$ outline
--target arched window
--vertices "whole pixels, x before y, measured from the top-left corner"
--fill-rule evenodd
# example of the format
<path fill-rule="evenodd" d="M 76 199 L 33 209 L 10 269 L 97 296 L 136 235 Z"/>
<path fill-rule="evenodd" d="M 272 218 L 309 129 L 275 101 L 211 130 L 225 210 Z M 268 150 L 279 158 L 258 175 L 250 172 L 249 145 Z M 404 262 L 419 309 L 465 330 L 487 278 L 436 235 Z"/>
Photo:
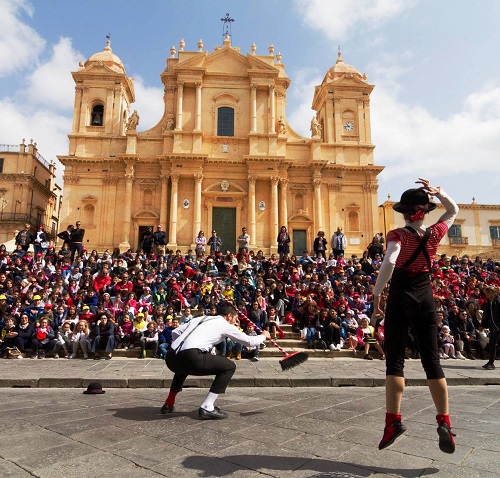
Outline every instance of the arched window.
<path fill-rule="evenodd" d="M 217 130 L 217 136 L 234 136 L 234 109 L 229 107 L 218 107 Z"/>
<path fill-rule="evenodd" d="M 101 104 L 97 104 L 93 106 L 91 114 L 91 126 L 103 126 L 103 124 L 104 106 Z"/>
<path fill-rule="evenodd" d="M 348 215 L 349 226 L 349 230 L 352 231 L 359 231 L 359 216 L 358 212 L 354 211 L 350 211 Z"/>

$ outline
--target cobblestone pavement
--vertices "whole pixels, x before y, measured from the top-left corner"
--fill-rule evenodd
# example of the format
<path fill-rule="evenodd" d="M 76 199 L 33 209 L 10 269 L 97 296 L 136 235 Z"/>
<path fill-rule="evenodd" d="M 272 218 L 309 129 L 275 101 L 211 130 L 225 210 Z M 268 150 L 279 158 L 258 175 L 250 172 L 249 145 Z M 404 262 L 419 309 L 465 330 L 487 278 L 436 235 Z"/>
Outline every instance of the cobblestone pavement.
<path fill-rule="evenodd" d="M 109 361 L 53 359 L 48 358 L 44 360 L 0 360 L 0 387 L 52 387 L 75 388 L 86 387 L 89 382 L 99 381 L 107 388 L 162 388 L 169 386 L 172 374 L 160 359 L 145 359 L 115 358 Z M 377 386 L 384 386 L 385 362 L 379 360 L 367 361 L 360 358 L 311 358 L 303 364 L 291 370 L 283 372 L 277 358 L 264 358 L 257 362 L 242 360 L 237 362 L 237 371 L 231 383 L 232 387 L 284 387 Z M 443 365 L 449 385 L 500 385 L 500 367 L 492 371 L 486 371 L 480 367 L 485 361 L 475 360 L 445 360 Z M 419 360 L 407 360 L 405 371 L 408 385 L 426 385 L 425 377 Z M 186 384 L 192 387 L 207 387 L 212 379 L 191 377 Z"/>
<path fill-rule="evenodd" d="M 407 389 L 403 403 L 403 411 L 407 432 L 385 451 L 378 451 L 377 446 L 382 434 L 384 395 L 382 387 L 304 387 L 300 388 L 242 387 L 230 388 L 216 403 L 229 412 L 229 419 L 220 421 L 201 421 L 197 419 L 197 409 L 207 391 L 190 387 L 179 394 L 175 412 L 168 415 L 158 414 L 166 392 L 159 389 L 109 388 L 103 395 L 88 395 L 75 388 L 57 388 L 3 389 L 1 402 L 2 430 L 0 437 L 0 476 L 4 478 L 45 477 L 50 478 L 197 477 L 261 478 L 266 477 L 307 478 L 344 477 L 416 477 L 491 478 L 500 476 L 500 386 L 468 386 L 450 387 L 450 399 L 457 449 L 451 456 L 438 450 L 434 409 L 427 388 L 415 386 Z"/>

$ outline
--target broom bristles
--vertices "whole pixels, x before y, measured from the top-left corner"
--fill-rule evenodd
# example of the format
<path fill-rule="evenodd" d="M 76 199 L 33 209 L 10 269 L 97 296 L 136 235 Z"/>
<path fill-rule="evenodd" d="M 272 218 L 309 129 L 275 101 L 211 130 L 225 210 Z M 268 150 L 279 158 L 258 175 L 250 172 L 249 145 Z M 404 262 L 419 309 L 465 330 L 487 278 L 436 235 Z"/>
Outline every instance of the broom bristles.
<path fill-rule="evenodd" d="M 284 358 L 279 361 L 280 364 L 283 371 L 288 370 L 297 366 L 303 363 L 308 360 L 308 355 L 304 352 L 295 352 L 288 355 Z"/>

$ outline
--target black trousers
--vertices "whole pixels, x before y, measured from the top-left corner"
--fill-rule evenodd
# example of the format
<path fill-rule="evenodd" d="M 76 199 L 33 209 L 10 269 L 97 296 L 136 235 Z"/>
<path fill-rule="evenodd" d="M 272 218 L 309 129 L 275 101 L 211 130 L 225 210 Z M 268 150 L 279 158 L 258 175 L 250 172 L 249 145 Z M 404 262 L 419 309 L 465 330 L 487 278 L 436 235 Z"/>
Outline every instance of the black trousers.
<path fill-rule="evenodd" d="M 211 392 L 217 394 L 224 393 L 236 369 L 235 363 L 228 359 L 222 356 L 214 355 L 208 352 L 203 352 L 198 349 L 190 349 L 182 351 L 177 354 L 171 349 L 167 352 L 166 363 L 167 367 L 175 374 L 170 389 L 173 392 L 180 392 L 185 381 L 188 375 L 202 376 L 211 375 L 215 375 L 215 378 L 210 388 Z"/>
<path fill-rule="evenodd" d="M 489 353 L 489 363 L 494 363 L 496 357 L 497 343 L 500 336 L 500 331 L 496 330 L 490 329 L 489 338 L 490 339 L 486 349 Z"/>
<path fill-rule="evenodd" d="M 400 269 L 395 269 L 392 277 L 386 312 L 385 327 L 386 367 L 386 375 L 404 376 L 404 359 L 409 325 L 411 325 L 420 350 L 422 365 L 428 379 L 437 379 L 444 378 L 444 373 L 440 364 L 437 337 L 437 330 L 436 315 L 433 296 L 428 272 L 415 275 L 411 275 Z"/>

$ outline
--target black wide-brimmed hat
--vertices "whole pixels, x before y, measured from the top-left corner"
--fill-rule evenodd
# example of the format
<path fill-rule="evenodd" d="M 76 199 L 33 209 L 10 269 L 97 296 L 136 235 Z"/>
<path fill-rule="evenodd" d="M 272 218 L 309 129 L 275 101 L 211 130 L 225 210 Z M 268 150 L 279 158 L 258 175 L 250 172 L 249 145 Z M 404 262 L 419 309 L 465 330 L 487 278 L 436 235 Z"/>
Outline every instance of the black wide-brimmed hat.
<path fill-rule="evenodd" d="M 102 390 L 102 385 L 98 382 L 91 382 L 93 383 L 89 383 L 89 384 L 86 391 L 83 392 L 83 394 L 104 394 L 105 392 L 106 391 Z"/>
<path fill-rule="evenodd" d="M 400 201 L 393 206 L 394 210 L 401 213 L 414 212 L 422 208 L 425 212 L 429 212 L 433 210 L 437 207 L 435 203 L 431 202 L 427 193 L 421 188 L 414 188 L 405 191 L 402 195 Z"/>

